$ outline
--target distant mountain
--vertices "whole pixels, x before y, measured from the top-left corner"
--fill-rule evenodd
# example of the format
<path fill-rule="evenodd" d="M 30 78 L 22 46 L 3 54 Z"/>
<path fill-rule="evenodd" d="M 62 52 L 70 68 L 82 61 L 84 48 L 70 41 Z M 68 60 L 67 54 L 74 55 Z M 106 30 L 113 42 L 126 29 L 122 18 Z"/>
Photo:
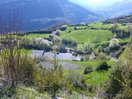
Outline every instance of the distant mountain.
<path fill-rule="evenodd" d="M 128 23 L 132 23 L 132 15 L 127 15 L 129 16 L 122 16 L 108 19 L 104 21 L 102 22 L 104 23 L 108 23 L 106 24 L 112 23 L 110 24 L 115 23 L 121 23 L 119 24 Z"/>
<path fill-rule="evenodd" d="M 9 15 L 10 11 L 12 14 L 13 10 L 13 7 L 15 7 L 19 12 L 22 16 L 23 21 L 24 25 L 23 25 L 25 30 L 32 30 L 46 28 L 50 26 L 55 24 L 62 23 L 76 24 L 82 22 L 82 21 L 87 22 L 93 22 L 98 21 L 101 17 L 98 15 L 94 13 L 79 6 L 72 3 L 67 0 L 5 0 L 1 2 L 0 3 L 0 16 L 7 19 Z"/>
<path fill-rule="evenodd" d="M 110 17 L 114 17 L 127 15 L 131 15 L 132 13 L 132 0 L 124 0 L 126 1 L 123 0 L 122 2 L 116 3 L 112 5 L 105 7 L 103 7 L 99 9 L 100 13 L 101 13 L 105 16 Z"/>

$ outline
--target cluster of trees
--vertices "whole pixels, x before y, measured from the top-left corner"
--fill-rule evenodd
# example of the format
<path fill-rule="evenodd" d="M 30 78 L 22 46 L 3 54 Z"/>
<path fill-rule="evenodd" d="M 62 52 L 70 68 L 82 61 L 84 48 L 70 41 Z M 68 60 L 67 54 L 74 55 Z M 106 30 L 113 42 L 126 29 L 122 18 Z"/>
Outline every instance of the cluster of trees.
<path fill-rule="evenodd" d="M 98 47 L 99 52 L 103 52 L 108 54 L 106 55 L 109 55 L 113 57 L 118 58 L 120 55 L 124 50 L 124 48 L 122 46 L 126 45 L 128 42 L 119 42 L 119 39 L 115 39 L 118 38 L 123 38 L 128 37 L 126 38 L 130 37 L 130 41 L 132 42 L 132 24 L 130 23 L 127 24 L 126 28 L 126 32 L 122 32 L 122 30 L 117 30 L 118 24 L 116 23 L 112 25 L 111 28 L 112 31 L 115 31 L 116 35 L 116 38 L 114 38 L 111 40 L 109 41 L 111 42 L 102 45 Z"/>
<path fill-rule="evenodd" d="M 41 50 L 50 51 L 52 49 L 51 46 L 52 45 L 54 45 L 52 43 L 42 38 L 38 38 L 31 40 L 33 39 L 27 38 L 23 38 L 20 45 L 21 47 L 22 48 L 30 50 L 32 49 Z"/>
<path fill-rule="evenodd" d="M 73 40 L 69 39 L 62 39 L 62 44 L 72 48 L 77 47 L 77 42 Z"/>
<path fill-rule="evenodd" d="M 93 45 L 90 40 L 86 43 L 82 44 L 78 44 L 77 49 L 77 51 L 81 52 L 92 53 L 93 49 Z"/>
<path fill-rule="evenodd" d="M 99 52 L 103 52 L 106 53 L 106 54 L 116 58 L 118 58 L 120 55 L 124 50 L 124 48 L 120 45 L 119 41 L 120 43 L 119 39 L 114 38 L 112 39 L 105 45 L 99 46 L 98 49 Z"/>
<path fill-rule="evenodd" d="M 118 28 L 118 23 L 113 23 L 110 28 L 111 32 L 116 35 L 114 36 L 117 38 L 121 38 L 121 39 L 125 38 L 129 38 L 130 34 L 130 32 L 128 28 L 129 28 L 131 24 L 127 24 L 126 28 L 128 29 L 120 30 Z"/>
<path fill-rule="evenodd" d="M 37 34 L 35 33 L 40 34 L 51 34 L 52 32 L 53 31 L 45 30 L 35 30 L 37 31 L 33 31 L 25 33 L 25 35 L 32 34 Z"/>
<path fill-rule="evenodd" d="M 41 30 L 37 30 L 25 33 L 26 34 L 37 34 L 35 33 L 40 34 L 53 34 L 51 33 L 56 34 L 56 31 L 58 36 L 58 31 L 60 35 L 60 30 L 63 31 L 67 29 L 67 25 L 63 25 L 61 26 L 58 28 L 53 29 Z"/>
<path fill-rule="evenodd" d="M 33 49 L 42 50 L 49 51 L 53 49 L 53 47 L 52 49 L 53 45 L 55 45 L 61 42 L 61 40 L 58 36 L 53 34 L 54 35 L 51 35 L 47 38 L 46 39 L 42 38 L 37 38 L 33 39 L 29 38 L 23 38 L 21 41 L 21 47 L 27 49 Z"/>
<path fill-rule="evenodd" d="M 56 45 L 58 46 L 57 49 L 58 52 L 67 52 L 66 48 L 68 47 L 71 48 L 76 48 L 78 44 L 77 43 L 76 41 L 69 39 L 62 39 L 62 40 L 59 38 L 60 37 L 54 34 L 53 34 L 51 35 L 45 39 L 43 38 L 37 38 L 33 39 L 29 38 L 23 38 L 21 41 L 21 45 L 20 43 L 21 48 L 29 49 L 33 49 L 42 50 L 49 51 L 53 50 L 53 46 Z"/>

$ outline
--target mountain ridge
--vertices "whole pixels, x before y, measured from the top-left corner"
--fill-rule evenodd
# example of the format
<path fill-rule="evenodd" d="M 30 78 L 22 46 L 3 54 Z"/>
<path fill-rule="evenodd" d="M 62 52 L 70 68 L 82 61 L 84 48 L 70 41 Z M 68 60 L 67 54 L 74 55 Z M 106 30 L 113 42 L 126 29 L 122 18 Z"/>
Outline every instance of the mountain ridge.
<path fill-rule="evenodd" d="M 106 7 L 99 9 L 99 11 L 101 14 L 111 18 L 116 17 L 128 15 L 131 15 L 132 13 L 132 8 L 131 4 L 132 6 L 132 1 L 121 1 L 123 2 L 116 3 Z"/>
<path fill-rule="evenodd" d="M 7 18 L 9 11 L 12 12 L 13 12 L 13 6 L 22 14 L 23 20 L 24 22 L 22 23 L 26 24 L 24 28 L 28 30 L 46 28 L 51 25 L 53 25 L 59 23 L 63 23 L 61 22 L 72 24 L 77 24 L 83 21 L 86 22 L 93 22 L 98 21 L 101 17 L 101 16 L 83 8 L 70 2 L 67 0 L 33 0 L 35 1 L 29 0 L 12 0 L 14 1 L 3 3 L 5 4 L 1 4 L 0 9 L 0 13 L 4 14 L 0 16 L 4 16 L 2 17 Z M 5 0 L 7 1 L 9 0 Z"/>

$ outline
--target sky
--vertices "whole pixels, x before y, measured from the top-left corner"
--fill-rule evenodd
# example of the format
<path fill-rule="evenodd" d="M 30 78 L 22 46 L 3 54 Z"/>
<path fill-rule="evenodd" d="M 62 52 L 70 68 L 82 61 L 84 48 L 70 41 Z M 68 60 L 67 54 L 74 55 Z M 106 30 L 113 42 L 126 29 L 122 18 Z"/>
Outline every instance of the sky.
<path fill-rule="evenodd" d="M 132 0 L 68 0 L 71 1 L 73 3 L 77 4 L 86 8 L 90 8 L 94 10 L 99 8 L 102 7 L 108 6 L 113 4 L 116 3 L 124 1 L 132 1 Z"/>

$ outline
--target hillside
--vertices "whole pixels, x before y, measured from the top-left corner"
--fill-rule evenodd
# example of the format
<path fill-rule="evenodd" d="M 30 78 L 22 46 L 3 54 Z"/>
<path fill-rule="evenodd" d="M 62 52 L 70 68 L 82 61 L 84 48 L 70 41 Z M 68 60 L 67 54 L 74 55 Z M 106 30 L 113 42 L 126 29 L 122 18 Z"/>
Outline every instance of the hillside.
<path fill-rule="evenodd" d="M 0 90 L 0 98 L 7 97 L 12 97 L 20 99 L 23 97 L 27 99 L 37 98 L 50 99 L 53 97 L 68 99 L 83 99 L 84 97 L 87 99 L 100 98 L 106 98 L 102 94 L 106 94 L 106 95 L 111 94 L 113 97 L 119 93 L 112 94 L 109 88 L 113 88 L 115 92 L 115 90 L 120 90 L 115 87 L 116 84 L 110 81 L 114 80 L 113 77 L 118 77 L 114 74 L 119 72 L 113 72 L 117 65 L 122 66 L 118 63 L 124 62 L 124 60 L 122 61 L 119 59 L 123 59 L 126 57 L 123 53 L 128 52 L 127 47 L 130 43 L 130 40 L 128 36 L 126 38 L 125 34 L 128 32 L 123 31 L 127 29 L 126 24 L 118 24 L 118 28 L 115 28 L 115 32 L 112 31 L 111 26 L 114 24 L 108 23 L 97 22 L 97 23 L 88 24 L 68 25 L 63 25 L 63 30 L 50 31 L 38 31 L 26 33 L 22 35 L 16 35 L 16 33 L 12 34 L 11 38 L 16 37 L 20 38 L 20 50 L 18 47 L 14 47 L 13 52 L 13 60 L 18 56 L 20 59 L 19 64 L 16 64 L 16 61 L 11 61 L 14 62 L 10 65 L 11 67 L 13 63 L 16 66 L 20 65 L 18 69 L 10 73 L 17 73 L 16 77 L 18 77 L 21 83 L 15 88 L 10 89 L 6 89 L 5 86 L 2 86 L 2 90 Z M 1 51 L 0 58 L 4 54 L 8 56 L 8 49 Z M 4 37 L 1 42 L 2 47 L 6 41 L 3 42 L 6 36 L 11 35 L 10 34 L 0 37 Z M 4 57 L 5 60 L 0 63 L 5 65 L 5 62 L 8 62 L 7 57 Z M 96 94 L 99 88 L 103 88 L 97 93 L 102 93 L 98 95 Z M 131 75 L 131 71 L 127 71 L 127 73 Z M 1 79 L 5 75 L 1 74 Z M 128 85 L 125 81 L 123 84 Z M 131 78 L 127 80 L 127 81 L 131 81 Z M 114 86 L 106 86 L 109 84 Z M 124 87 L 120 88 L 124 91 Z M 112 72 L 115 76 L 111 75 Z M 128 98 L 121 98 L 124 99 L 130 99 Z M 13 80 L 9 82 L 12 83 Z M 112 99 L 117 99 L 116 97 Z M 0 70 L 4 70 L 3 68 Z M 17 80 L 14 81 L 17 82 Z M 129 95 L 126 96 L 129 97 Z M 8 47 L 11 48 L 13 47 Z M 7 68 L 8 71 L 8 66 Z"/>
<path fill-rule="evenodd" d="M 132 21 L 132 15 L 127 15 L 129 16 L 122 16 L 114 18 L 107 19 L 107 20 L 103 22 L 106 23 L 131 23 Z"/>
<path fill-rule="evenodd" d="M 15 7 L 19 12 L 22 17 L 22 18 L 24 29 L 28 30 L 32 30 L 44 28 L 48 27 L 55 24 L 61 23 L 65 22 L 63 23 L 75 24 L 79 23 L 83 21 L 88 22 L 94 22 L 100 19 L 100 16 L 90 11 L 84 9 L 77 5 L 73 4 L 67 0 L 34 0 L 31 2 L 32 0 L 11 0 L 13 1 L 6 0 L 5 2 L 1 2 L 0 5 L 0 14 L 1 12 L 0 16 L 7 19 L 9 14 L 13 12 L 13 7 Z"/>
<path fill-rule="evenodd" d="M 87 3 L 92 6 L 97 8 L 102 5 L 102 11 L 102 15 L 105 15 L 107 19 L 99 20 L 102 18 L 96 10 L 96 14 L 79 6 L 76 5 L 77 0 L 73 0 L 73 5 L 70 1 L 72 0 L 5 0 L 0 3 L 0 99 L 132 99 L 132 18 L 130 6 L 132 0 L 125 1 L 125 0 L 103 0 L 79 0 L 80 2 Z M 127 13 L 131 15 L 119 16 L 122 15 L 127 14 Z M 119 17 L 112 18 L 113 15 Z M 113 3 L 113 8 L 108 8 L 111 7 Z"/>

